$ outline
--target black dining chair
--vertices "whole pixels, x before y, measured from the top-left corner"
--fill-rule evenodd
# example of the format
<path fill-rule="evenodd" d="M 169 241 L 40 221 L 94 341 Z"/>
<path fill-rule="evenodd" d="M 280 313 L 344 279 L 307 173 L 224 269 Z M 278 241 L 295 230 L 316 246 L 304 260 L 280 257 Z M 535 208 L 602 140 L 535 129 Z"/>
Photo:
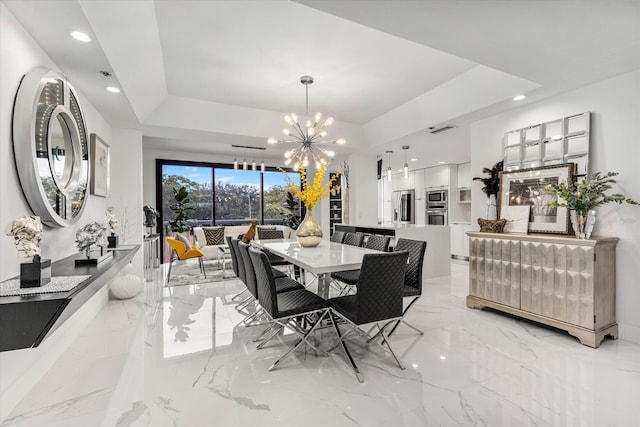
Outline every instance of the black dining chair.
<path fill-rule="evenodd" d="M 335 272 L 330 275 L 333 280 L 340 282 L 345 285 L 337 285 L 340 289 L 340 295 L 347 293 L 349 293 L 353 286 L 357 284 L 360 273 L 359 269 L 355 270 L 351 270 Z M 389 252 L 390 236 L 375 235 L 371 235 L 365 244 L 365 248 L 377 250 L 384 252 Z"/>
<path fill-rule="evenodd" d="M 406 322 L 404 319 L 407 312 L 422 295 L 422 281 L 424 258 L 427 246 L 427 242 L 401 238 L 397 242 L 394 251 L 404 251 L 408 252 L 409 256 L 405 277 L 403 289 L 403 296 L 407 298 L 412 298 L 402 314 L 402 318 L 394 322 L 395 323 L 387 336 L 391 336 L 401 322 L 423 335 L 422 331 Z"/>
<path fill-rule="evenodd" d="M 342 243 L 348 245 L 361 247 L 363 245 L 364 239 L 364 234 L 360 232 L 347 232 Z"/>
<path fill-rule="evenodd" d="M 405 369 L 404 366 L 391 347 L 384 333 L 394 320 L 402 319 L 402 289 L 404 281 L 406 265 L 409 254 L 405 252 L 394 252 L 392 253 L 368 254 L 364 255 L 359 277 L 356 286 L 356 293 L 352 295 L 336 297 L 328 300 L 331 310 L 331 317 L 334 328 L 346 355 L 350 362 L 358 380 L 363 382 L 360 372 L 345 343 L 345 338 L 354 331 L 359 331 L 370 339 L 381 336 L 387 348 L 401 369 Z M 371 337 L 359 327 L 373 322 L 378 329 L 376 336 Z M 338 325 L 338 316 L 353 327 L 343 335 Z M 382 321 L 386 322 L 384 326 L 379 326 Z"/>
<path fill-rule="evenodd" d="M 330 241 L 338 243 L 343 243 L 346 233 L 346 232 L 338 230 L 335 230 L 331 236 L 330 239 Z"/>
<path fill-rule="evenodd" d="M 226 236 L 227 245 L 229 249 L 229 253 L 231 258 L 232 269 L 235 276 L 239 278 L 238 263 L 237 257 L 240 255 L 236 253 L 236 249 L 233 244 L 231 236 Z M 249 291 L 246 287 L 241 291 L 230 299 L 235 302 L 239 301 L 239 302 L 237 307 L 242 304 L 247 300 L 242 296 Z"/>
<path fill-rule="evenodd" d="M 278 293 L 276 289 L 276 282 L 266 254 L 254 248 L 250 248 L 249 252 L 256 275 L 259 301 L 267 316 L 274 322 L 282 327 L 286 327 L 292 330 L 300 339 L 275 361 L 269 369 L 270 371 L 274 369 L 297 348 L 304 342 L 318 352 L 328 355 L 326 351 L 322 350 L 308 340 L 309 335 L 316 329 L 329 314 L 329 309 L 327 301 L 306 289 L 301 289 Z"/>
<path fill-rule="evenodd" d="M 242 259 L 245 270 L 246 285 L 249 291 L 256 301 L 259 301 L 255 269 L 249 253 L 250 245 L 246 244 L 242 241 L 238 241 L 238 249 Z M 304 288 L 301 284 L 287 276 L 275 278 L 276 286 L 276 292 L 280 293 Z M 261 307 L 242 322 L 246 325 L 251 324 L 251 322 L 262 314 L 263 310 Z"/>
<path fill-rule="evenodd" d="M 261 229 L 259 226 L 257 230 L 259 240 L 263 240 L 284 239 L 284 234 L 283 230 L 273 229 Z M 291 263 L 280 256 L 275 254 L 271 252 L 264 248 L 263 251 L 267 256 L 272 266 L 272 267 L 279 266 L 284 266 L 289 268 L 293 265 Z"/>

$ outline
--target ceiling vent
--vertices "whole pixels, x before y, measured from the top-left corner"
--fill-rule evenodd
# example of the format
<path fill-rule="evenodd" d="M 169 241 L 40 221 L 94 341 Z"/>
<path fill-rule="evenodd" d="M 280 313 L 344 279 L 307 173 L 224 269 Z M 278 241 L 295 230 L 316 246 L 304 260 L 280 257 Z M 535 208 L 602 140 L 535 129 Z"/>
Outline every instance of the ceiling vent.
<path fill-rule="evenodd" d="M 429 130 L 431 134 L 436 134 L 452 129 L 456 127 L 452 125 L 448 125 L 440 128 L 430 127 L 429 126 Z"/>
<path fill-rule="evenodd" d="M 237 145 L 233 144 L 232 147 L 235 148 L 239 148 L 257 150 L 266 150 L 266 147 L 259 147 L 251 146 Z"/>

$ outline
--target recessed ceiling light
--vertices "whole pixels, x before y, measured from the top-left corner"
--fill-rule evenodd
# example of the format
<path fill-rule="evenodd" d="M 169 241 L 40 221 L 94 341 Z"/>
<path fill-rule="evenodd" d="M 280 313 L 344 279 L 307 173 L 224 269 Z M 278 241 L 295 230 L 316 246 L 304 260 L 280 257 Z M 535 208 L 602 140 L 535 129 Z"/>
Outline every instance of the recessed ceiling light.
<path fill-rule="evenodd" d="M 526 95 L 518 95 L 514 97 L 513 96 L 513 101 L 520 101 L 525 99 L 526 97 Z"/>
<path fill-rule="evenodd" d="M 82 32 L 78 31 L 73 31 L 72 33 L 71 31 L 71 36 L 75 39 L 82 42 L 91 42 L 91 38 L 86 34 Z"/>
<path fill-rule="evenodd" d="M 120 93 L 120 89 L 116 87 L 112 86 L 108 86 L 107 88 L 106 86 L 106 90 L 113 93 Z"/>
<path fill-rule="evenodd" d="M 415 162 L 413 161 L 417 161 L 417 158 L 411 158 L 410 161 Z"/>
<path fill-rule="evenodd" d="M 443 161 L 440 161 L 437 163 L 441 164 L 445 164 L 447 162 Z"/>

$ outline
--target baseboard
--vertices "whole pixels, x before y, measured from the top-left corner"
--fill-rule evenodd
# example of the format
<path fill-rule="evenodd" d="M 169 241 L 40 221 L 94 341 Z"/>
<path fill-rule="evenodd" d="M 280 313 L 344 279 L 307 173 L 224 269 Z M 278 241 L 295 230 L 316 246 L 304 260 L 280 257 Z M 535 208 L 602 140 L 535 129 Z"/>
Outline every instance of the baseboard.
<path fill-rule="evenodd" d="M 635 344 L 640 344 L 640 326 L 625 324 L 627 323 L 618 323 L 619 329 L 619 339 L 623 339 L 623 340 L 631 342 Z"/>

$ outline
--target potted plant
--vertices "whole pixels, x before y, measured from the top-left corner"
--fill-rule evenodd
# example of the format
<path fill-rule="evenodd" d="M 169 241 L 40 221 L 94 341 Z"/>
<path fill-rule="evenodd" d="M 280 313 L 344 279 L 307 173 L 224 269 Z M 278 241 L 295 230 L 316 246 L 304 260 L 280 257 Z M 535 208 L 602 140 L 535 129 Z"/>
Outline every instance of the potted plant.
<path fill-rule="evenodd" d="M 488 174 L 488 177 L 474 177 L 473 180 L 479 180 L 485 185 L 481 190 L 487 194 L 488 199 L 486 219 L 493 220 L 497 219 L 496 197 L 499 192 L 500 182 L 500 173 L 503 169 L 503 160 L 495 164 L 491 169 L 487 168 L 483 168 L 483 173 Z"/>
<path fill-rule="evenodd" d="M 187 232 L 191 230 L 191 226 L 187 222 L 189 218 L 187 212 L 196 209 L 190 204 L 189 193 L 184 185 L 179 188 L 180 189 L 173 188 L 175 202 L 168 207 L 175 213 L 174 219 L 169 222 L 171 230 L 176 233 Z"/>
<path fill-rule="evenodd" d="M 285 219 L 289 227 L 296 231 L 301 221 L 301 217 L 296 213 L 299 209 L 299 203 L 294 197 L 293 193 L 290 190 L 287 194 L 287 198 L 285 202 Z"/>
<path fill-rule="evenodd" d="M 570 211 L 571 222 L 577 238 L 589 238 L 595 223 L 595 208 L 613 202 L 620 204 L 625 203 L 636 205 L 640 203 L 621 194 L 616 193 L 612 194 L 607 193 L 617 181 L 613 178 L 619 174 L 616 172 L 609 172 L 603 175 L 597 171 L 591 176 L 579 182 L 559 183 L 552 183 L 547 186 L 547 192 L 558 196 L 559 200 L 551 202 L 549 206 L 560 207 L 567 207 Z"/>

